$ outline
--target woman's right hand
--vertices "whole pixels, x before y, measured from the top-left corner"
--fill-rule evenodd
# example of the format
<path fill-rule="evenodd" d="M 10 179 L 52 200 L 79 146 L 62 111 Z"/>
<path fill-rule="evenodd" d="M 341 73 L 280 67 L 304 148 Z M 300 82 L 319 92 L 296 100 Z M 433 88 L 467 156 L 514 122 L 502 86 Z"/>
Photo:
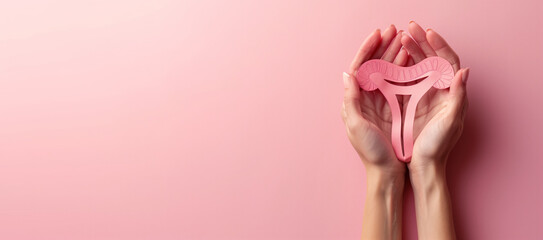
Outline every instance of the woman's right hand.
<path fill-rule="evenodd" d="M 344 73 L 343 80 L 344 80 L 345 90 L 342 112 L 342 116 L 347 129 L 347 133 L 351 143 L 364 163 L 368 175 L 375 173 L 384 174 L 393 177 L 401 176 L 403 178 L 405 171 L 405 164 L 397 160 L 397 158 L 391 144 L 390 138 L 392 118 L 388 104 L 383 95 L 377 91 L 369 92 L 365 91 L 361 91 L 358 83 L 355 77 L 359 67 L 366 61 L 372 59 L 380 59 L 388 61 L 401 66 L 405 65 L 408 59 L 407 51 L 401 48 L 401 43 L 402 31 L 397 32 L 395 27 L 392 25 L 381 34 L 379 29 L 370 34 L 362 44 L 357 53 L 349 69 L 348 73 Z"/>
<path fill-rule="evenodd" d="M 358 69 L 366 60 L 378 58 L 403 66 L 407 61 L 408 57 L 406 50 L 401 50 L 401 32 L 397 32 L 395 27 L 392 25 L 381 34 L 379 30 L 375 31 L 364 41 L 350 67 L 348 73 L 344 73 L 345 92 L 342 113 L 350 141 L 363 162 L 366 170 L 367 186 L 362 229 L 362 239 L 401 239 L 402 203 L 406 168 L 405 164 L 397 159 L 390 140 L 391 124 L 392 120 L 387 101 L 379 91 L 368 92 L 360 90 L 360 86 L 355 78 Z"/>

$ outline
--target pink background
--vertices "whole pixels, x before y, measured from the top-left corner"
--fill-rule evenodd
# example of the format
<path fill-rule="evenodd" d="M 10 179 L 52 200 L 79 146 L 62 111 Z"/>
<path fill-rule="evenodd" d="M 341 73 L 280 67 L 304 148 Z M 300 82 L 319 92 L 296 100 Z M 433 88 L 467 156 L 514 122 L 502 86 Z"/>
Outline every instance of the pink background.
<path fill-rule="evenodd" d="M 449 175 L 458 235 L 462 239 L 543 239 L 542 109 L 543 5 L 541 1 L 344 1 L 168 1 L 118 0 L 110 1 L 3 1 L 0 7 L 0 239 L 359 239 L 365 191 L 364 169 L 348 142 L 340 116 L 343 89 L 341 77 L 364 37 L 373 29 L 394 23 L 403 30 L 410 19 L 441 33 L 461 56 L 463 65 L 472 68 L 469 84 L 470 108 L 464 135 L 450 160 Z M 412 191 L 406 191 L 405 239 L 416 239 Z"/>

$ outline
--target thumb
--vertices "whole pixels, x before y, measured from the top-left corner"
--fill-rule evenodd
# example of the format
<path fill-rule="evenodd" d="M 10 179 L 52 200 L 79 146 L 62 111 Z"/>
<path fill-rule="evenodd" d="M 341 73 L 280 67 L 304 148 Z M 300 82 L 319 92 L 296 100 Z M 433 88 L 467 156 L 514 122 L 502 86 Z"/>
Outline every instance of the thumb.
<path fill-rule="evenodd" d="M 344 72 L 343 75 L 343 80 L 345 89 L 344 98 L 344 103 L 343 101 L 345 114 L 345 118 L 356 117 L 361 116 L 360 101 L 360 88 L 358 83 L 355 78 L 351 75 Z"/>
<path fill-rule="evenodd" d="M 466 85 L 469 75 L 469 68 L 465 68 L 458 71 L 455 75 L 451 84 L 450 89 L 450 94 L 453 100 L 453 102 L 455 109 L 460 110 L 463 108 L 463 105 L 467 96 Z"/>

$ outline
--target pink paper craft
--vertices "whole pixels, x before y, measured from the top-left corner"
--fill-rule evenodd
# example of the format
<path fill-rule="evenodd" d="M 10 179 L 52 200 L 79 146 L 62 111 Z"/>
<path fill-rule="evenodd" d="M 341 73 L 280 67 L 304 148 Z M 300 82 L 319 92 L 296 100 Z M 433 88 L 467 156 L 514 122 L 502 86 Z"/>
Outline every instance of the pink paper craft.
<path fill-rule="evenodd" d="M 440 57 L 429 57 L 415 65 L 408 67 L 402 67 L 383 60 L 370 60 L 361 65 L 356 76 L 360 87 L 366 91 L 372 91 L 378 88 L 386 99 L 390 107 L 392 115 L 392 121 L 391 142 L 398 159 L 405 162 L 410 162 L 412 154 L 414 142 L 413 135 L 413 127 L 414 119 L 418 102 L 423 96 L 432 86 L 439 89 L 445 89 L 449 87 L 454 76 L 454 72 L 450 63 L 446 60 Z M 403 129 L 403 149 L 402 146 L 402 116 L 400 107 L 396 95 L 410 95 L 406 110 Z M 414 85 L 406 86 L 397 85 L 394 83 L 408 83 L 423 79 Z"/>

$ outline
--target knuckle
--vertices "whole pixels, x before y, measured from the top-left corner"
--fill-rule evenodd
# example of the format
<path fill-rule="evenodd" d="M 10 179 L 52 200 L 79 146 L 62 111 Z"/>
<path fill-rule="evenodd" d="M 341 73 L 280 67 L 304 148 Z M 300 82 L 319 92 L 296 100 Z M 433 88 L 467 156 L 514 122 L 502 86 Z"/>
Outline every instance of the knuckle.
<path fill-rule="evenodd" d="M 354 134 L 360 133 L 365 127 L 366 126 L 364 121 L 362 119 L 356 118 L 350 118 L 348 119 L 347 120 L 346 125 L 350 132 Z"/>
<path fill-rule="evenodd" d="M 344 103 L 344 106 L 346 102 L 350 102 L 353 101 L 353 97 L 348 94 L 345 94 L 343 99 Z"/>
<path fill-rule="evenodd" d="M 460 60 L 458 56 L 456 55 L 452 57 L 452 61 L 453 63 L 451 64 L 458 64 L 456 65 L 460 66 Z"/>
<path fill-rule="evenodd" d="M 346 101 L 346 103 L 358 100 L 359 98 L 356 94 L 348 93 L 348 92 L 344 94 L 344 104 Z"/>

